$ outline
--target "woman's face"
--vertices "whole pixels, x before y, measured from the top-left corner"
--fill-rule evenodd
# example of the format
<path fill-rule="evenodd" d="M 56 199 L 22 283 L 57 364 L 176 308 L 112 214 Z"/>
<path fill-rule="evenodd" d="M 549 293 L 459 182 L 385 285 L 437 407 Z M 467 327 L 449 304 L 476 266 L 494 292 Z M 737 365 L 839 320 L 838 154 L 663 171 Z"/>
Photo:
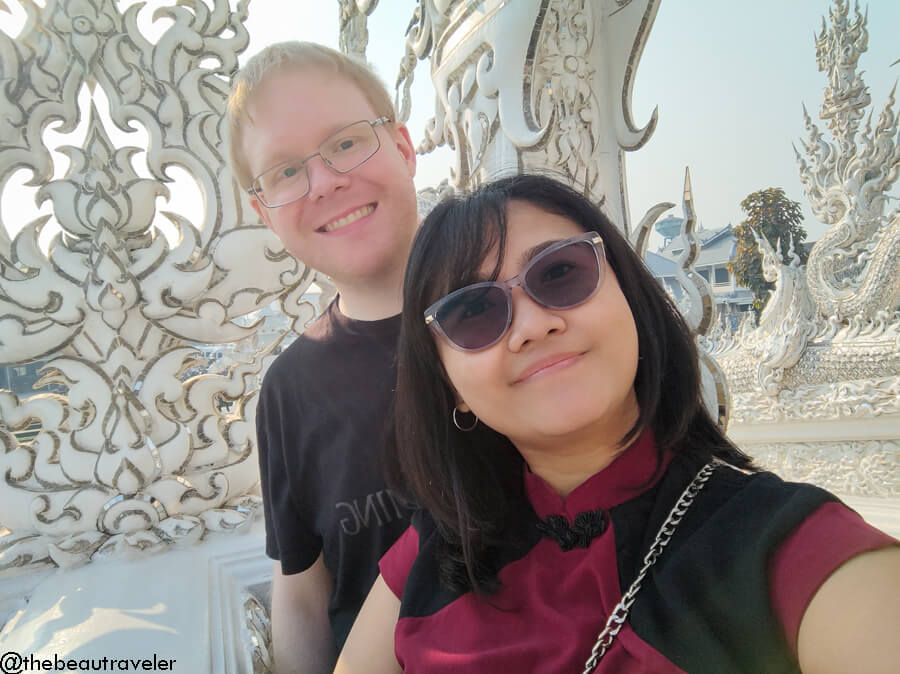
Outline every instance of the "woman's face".
<path fill-rule="evenodd" d="M 437 338 L 439 354 L 464 410 L 467 405 L 483 422 L 506 436 L 519 447 L 560 443 L 567 436 L 580 437 L 596 431 L 606 441 L 618 441 L 631 427 L 639 414 L 634 388 L 638 357 L 637 331 L 631 312 L 612 270 L 608 268 L 599 289 L 587 302 L 567 310 L 552 310 L 539 305 L 520 288 L 512 289 L 513 313 L 510 328 L 500 341 L 483 351 L 467 352 L 454 349 L 442 338 Z M 525 253 L 539 246 L 580 235 L 584 231 L 569 218 L 549 213 L 528 203 L 512 201 L 507 210 L 508 237 L 499 279 L 514 278 L 526 262 Z M 489 255 L 480 271 L 488 279 L 496 262 L 496 255 Z"/>

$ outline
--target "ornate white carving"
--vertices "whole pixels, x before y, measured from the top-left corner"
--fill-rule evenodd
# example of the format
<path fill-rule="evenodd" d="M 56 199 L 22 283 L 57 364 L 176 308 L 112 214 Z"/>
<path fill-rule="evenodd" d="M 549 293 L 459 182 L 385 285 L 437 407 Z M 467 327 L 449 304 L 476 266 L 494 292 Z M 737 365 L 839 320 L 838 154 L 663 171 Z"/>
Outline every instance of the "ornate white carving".
<path fill-rule="evenodd" d="M 622 153 L 643 146 L 655 128 L 656 110 L 645 128 L 636 128 L 631 117 L 631 89 L 638 60 L 658 8 L 658 0 L 639 0 L 623 3 L 618 0 L 564 2 L 560 0 L 522 0 L 512 3 L 493 0 L 478 2 L 419 0 L 407 38 L 407 47 L 398 78 L 398 101 L 402 120 L 408 116 L 408 91 L 416 61 L 431 56 L 432 76 L 438 98 L 435 117 L 426 125 L 426 140 L 418 150 L 423 153 L 445 143 L 457 151 L 451 174 L 458 188 L 504 173 L 527 168 L 551 169 L 584 187 L 598 203 L 603 203 L 614 219 L 629 231 Z"/>
<path fill-rule="evenodd" d="M 417 212 L 420 219 L 424 219 L 428 214 L 439 202 L 455 193 L 454 188 L 449 184 L 447 179 L 443 179 L 437 187 L 427 187 L 417 191 Z"/>
<path fill-rule="evenodd" d="M 378 0 L 339 0 L 340 14 L 339 44 L 341 50 L 363 61 L 366 59 L 366 50 L 368 42 L 367 18 L 377 6 Z"/>
<path fill-rule="evenodd" d="M 827 31 L 824 20 L 821 33 L 816 40 L 817 66 L 828 78 L 820 113 L 835 141 L 827 141 L 805 111 L 804 116 L 809 138 L 804 144 L 806 159 L 797 154 L 801 177 L 814 214 L 831 229 L 812 247 L 807 264 L 809 290 L 821 315 L 842 321 L 853 317 L 870 318 L 878 311 L 895 309 L 900 294 L 900 208 L 885 218 L 889 190 L 900 175 L 900 147 L 893 89 L 873 131 L 870 113 L 862 133 L 858 133 L 860 122 L 871 99 L 857 66 L 858 58 L 867 48 L 866 18 L 856 5 L 854 21 L 850 22 L 848 2 L 836 0 L 831 12 L 831 25 Z"/>
<path fill-rule="evenodd" d="M 593 9 L 590 3 L 582 1 L 563 5 L 554 4 L 547 7 L 542 28 L 544 38 L 538 46 L 535 68 L 545 83 L 543 89 L 537 90 L 537 120 L 552 124 L 550 138 L 546 146 L 546 165 L 559 169 L 572 182 L 588 186 L 594 193 L 599 177 L 599 155 L 605 144 L 598 136 L 602 129 L 603 112 L 597 95 L 590 86 L 596 75 L 596 68 L 590 58 L 594 36 L 594 24 Z"/>
<path fill-rule="evenodd" d="M 896 469 L 900 462 L 900 443 L 893 441 L 870 440 L 866 441 L 843 441 L 839 443 L 785 443 L 753 445 L 746 447 L 759 465 L 779 474 L 783 479 L 812 483 L 839 494 L 859 496 L 871 496 L 896 499 L 900 497 L 900 472 Z"/>
<path fill-rule="evenodd" d="M 783 389 L 773 396 L 767 392 L 755 390 L 731 391 L 733 405 L 731 417 L 733 423 L 744 424 L 789 421 L 806 421 L 840 419 L 855 419 L 900 414 L 900 383 L 896 377 L 840 381 L 821 384 L 799 385 Z"/>
<path fill-rule="evenodd" d="M 0 521 L 9 529 L 0 538 L 0 570 L 37 563 L 69 567 L 99 557 L 144 554 L 196 541 L 207 532 L 243 531 L 260 509 L 253 420 L 256 401 L 253 388 L 265 354 L 277 347 L 284 335 L 258 353 L 220 373 L 186 374 L 190 367 L 204 362 L 198 343 L 252 343 L 262 325 L 255 312 L 276 300 L 299 329 L 315 311 L 300 299 L 314 277 L 291 257 L 264 227 L 241 223 L 249 210 L 221 155 L 224 104 L 237 55 L 247 44 L 245 0 L 232 13 L 227 0 L 182 3 L 159 10 L 175 22 L 153 45 L 137 29 L 138 4 L 120 13 L 113 0 L 48 0 L 45 8 L 26 2 L 27 25 L 16 41 L 0 32 L 0 68 L 7 84 L 0 100 L 0 188 L 19 169 L 31 170 L 40 200 L 50 200 L 62 230 L 44 255 L 37 242 L 46 217 L 30 223 L 0 223 L 0 364 L 45 359 L 44 380 L 62 385 L 67 395 L 43 394 L 21 399 L 0 391 Z M 82 146 L 61 148 L 72 161 L 64 178 L 53 180 L 53 161 L 41 133 L 55 119 L 71 132 L 81 116 L 76 97 L 83 86 L 102 88 L 109 100 L 110 117 L 121 129 L 142 128 L 150 135 L 145 157 L 151 178 L 138 177 L 130 161 L 140 148 L 114 146 L 92 103 L 87 136 Z M 195 180 L 205 207 L 202 223 L 175 212 L 162 212 L 178 231 L 179 241 L 172 248 L 154 225 L 157 196 L 168 196 L 168 166 L 182 167 Z M 36 421 L 41 426 L 33 440 L 20 442 L 13 433 Z M 9 224 L 22 229 L 11 242 L 6 234 Z M 226 413 L 219 402 L 234 403 Z"/>
<path fill-rule="evenodd" d="M 244 609 L 252 648 L 251 653 L 254 674 L 262 674 L 274 671 L 274 665 L 271 650 L 271 628 L 267 607 L 260 602 L 258 598 L 251 594 L 245 593 Z"/>
<path fill-rule="evenodd" d="M 693 202 L 693 196 L 689 169 L 686 169 L 683 196 L 683 211 L 685 216 L 682 222 L 680 236 L 683 243 L 683 251 L 677 259 L 676 279 L 684 291 L 681 300 L 673 299 L 698 341 L 703 398 L 712 418 L 716 419 L 723 428 L 727 426 L 731 404 L 725 375 L 711 354 L 710 348 L 717 343 L 708 336 L 718 325 L 713 319 L 714 298 L 712 289 L 708 282 L 694 270 L 694 263 L 702 247 L 696 233 L 697 218 Z M 639 223 L 631 240 L 640 259 L 645 259 L 650 232 L 657 219 L 675 204 L 663 202 L 652 207 Z"/>
<path fill-rule="evenodd" d="M 781 244 L 776 251 L 759 237 L 765 276 L 776 285 L 757 327 L 745 322 L 734 335 L 709 335 L 704 343 L 725 371 L 734 404 L 731 417 L 736 424 L 762 423 L 786 420 L 830 420 L 900 415 L 900 315 L 895 314 L 900 284 L 900 213 L 884 217 L 889 191 L 900 173 L 900 145 L 895 140 L 898 130 L 892 93 L 873 132 L 869 121 L 859 134 L 859 123 L 870 100 L 856 63 L 867 45 L 866 20 L 857 10 L 853 23 L 845 0 L 835 0 L 829 29 L 824 26 L 816 41 L 818 68 L 828 74 L 821 114 L 835 140 L 827 141 L 805 113 L 806 125 L 810 132 L 805 159 L 798 154 L 801 175 L 815 215 L 832 228 L 814 245 L 805 270 L 791 250 L 791 263 L 782 265 Z"/>
<path fill-rule="evenodd" d="M 806 290 L 805 276 L 792 241 L 789 248 L 790 264 L 783 265 L 780 239 L 774 251 L 766 238 L 753 232 L 763 258 L 762 268 L 765 280 L 775 283 L 775 288 L 760 316 L 758 329 L 748 333 L 742 343 L 742 356 L 756 361 L 757 373 L 756 384 L 761 390 L 776 395 L 781 388 L 785 370 L 796 365 L 808 343 L 817 331 L 815 307 Z"/>

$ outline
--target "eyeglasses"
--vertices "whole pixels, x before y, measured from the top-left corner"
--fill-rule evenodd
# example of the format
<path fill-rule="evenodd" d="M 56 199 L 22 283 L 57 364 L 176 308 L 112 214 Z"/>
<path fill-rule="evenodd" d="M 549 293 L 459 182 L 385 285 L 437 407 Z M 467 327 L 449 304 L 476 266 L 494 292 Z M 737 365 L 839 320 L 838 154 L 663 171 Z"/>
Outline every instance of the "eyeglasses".
<path fill-rule="evenodd" d="M 391 122 L 389 117 L 380 117 L 372 121 L 365 120 L 348 125 L 325 139 L 319 146 L 317 153 L 283 162 L 266 170 L 252 181 L 248 193 L 256 197 L 265 207 L 272 208 L 282 206 L 302 198 L 309 192 L 310 186 L 307 165 L 312 158 L 318 156 L 333 170 L 339 173 L 347 173 L 364 163 L 380 149 L 380 141 L 374 127 Z"/>
<path fill-rule="evenodd" d="M 605 254 L 602 239 L 597 232 L 591 232 L 551 245 L 529 261 L 517 276 L 506 281 L 481 282 L 466 286 L 451 293 L 439 300 L 425 311 L 425 323 L 445 338 L 451 346 L 463 351 L 476 351 L 488 348 L 498 342 L 508 331 L 512 318 L 512 288 L 519 286 L 537 303 L 549 309 L 560 310 L 574 308 L 591 298 L 600 286 L 605 274 Z"/>

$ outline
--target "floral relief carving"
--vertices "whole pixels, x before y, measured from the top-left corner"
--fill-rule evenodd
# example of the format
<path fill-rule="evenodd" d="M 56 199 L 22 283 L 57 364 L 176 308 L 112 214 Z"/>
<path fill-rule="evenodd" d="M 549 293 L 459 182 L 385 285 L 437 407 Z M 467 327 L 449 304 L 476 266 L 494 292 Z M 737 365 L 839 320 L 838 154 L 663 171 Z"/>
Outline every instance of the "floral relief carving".
<path fill-rule="evenodd" d="M 835 443 L 780 443 L 776 445 L 751 445 L 745 448 L 758 464 L 779 474 L 783 479 L 812 483 L 834 492 L 846 495 L 887 498 L 900 498 L 900 475 L 897 470 L 900 460 L 900 444 L 895 441 L 881 441 L 873 440 Z"/>
<path fill-rule="evenodd" d="M 732 422 L 740 424 L 765 423 L 779 423 L 785 421 L 805 421 L 870 418 L 900 414 L 900 383 L 894 376 L 881 378 L 841 381 L 823 384 L 799 385 L 783 389 L 775 396 L 763 391 L 732 391 Z"/>
<path fill-rule="evenodd" d="M 427 124 L 420 154 L 445 144 L 456 150 L 451 175 L 456 188 L 464 188 L 505 172 L 526 169 L 552 169 L 579 185 L 607 208 L 627 233 L 630 229 L 621 158 L 622 149 L 636 149 L 645 143 L 655 127 L 656 112 L 647 127 L 636 129 L 631 120 L 631 84 L 640 54 L 658 8 L 658 0 L 596 2 L 549 0 L 518 0 L 515 4 L 494 0 L 474 2 L 419 0 L 407 33 L 406 47 L 396 84 L 400 119 L 409 118 L 409 90 L 417 61 L 430 57 L 437 99 L 434 116 Z"/>
<path fill-rule="evenodd" d="M 548 6 L 542 33 L 545 37 L 541 44 L 536 65 L 546 82 L 546 86 L 538 92 L 541 118 L 552 118 L 555 126 L 547 151 L 550 166 L 558 168 L 569 179 L 594 191 L 599 177 L 596 153 L 602 148 L 597 135 L 603 128 L 602 114 L 597 97 L 591 83 L 595 76 L 595 69 L 591 63 L 594 21 L 592 4 L 583 0 L 575 3 L 555 3 Z M 542 107 L 541 97 L 549 97 Z"/>
<path fill-rule="evenodd" d="M 232 11 L 227 0 L 181 2 L 157 10 L 174 22 L 154 44 L 146 40 L 137 26 L 138 4 L 120 12 L 112 0 L 47 1 L 45 8 L 26 1 L 27 25 L 16 40 L 0 32 L 0 68 L 7 83 L 0 101 L 0 188 L 22 167 L 30 171 L 40 201 L 49 201 L 61 229 L 44 252 L 37 241 L 49 218 L 0 224 L 0 364 L 44 360 L 42 383 L 55 383 L 57 392 L 20 397 L 0 390 L 0 523 L 0 570 L 31 565 L 73 566 L 99 557 L 144 554 L 197 541 L 207 533 L 245 531 L 260 510 L 254 434 L 255 388 L 266 355 L 279 347 L 287 333 L 259 349 L 260 311 L 275 300 L 299 330 L 316 310 L 302 299 L 315 276 L 287 254 L 266 227 L 242 219 L 252 212 L 229 173 L 222 152 L 224 106 L 238 55 L 247 45 L 245 0 Z M 156 226 L 158 197 L 169 198 L 169 166 L 182 167 L 195 182 L 205 206 L 200 223 L 172 210 L 160 213 L 174 226 L 178 238 L 171 245 Z M 116 147 L 93 102 L 82 111 L 77 96 L 83 88 L 104 90 L 113 124 L 123 129 L 145 129 L 150 140 L 147 148 Z M 71 132 L 86 113 L 88 131 L 82 145 L 59 148 L 71 161 L 65 176 L 55 179 L 51 152 L 42 139 L 43 130 L 56 119 Z M 201 345 L 230 343 L 247 356 L 218 371 L 208 369 Z M 150 177 L 136 174 L 133 158 L 143 151 Z M 19 433 L 29 427 L 38 429 L 29 439 Z"/>

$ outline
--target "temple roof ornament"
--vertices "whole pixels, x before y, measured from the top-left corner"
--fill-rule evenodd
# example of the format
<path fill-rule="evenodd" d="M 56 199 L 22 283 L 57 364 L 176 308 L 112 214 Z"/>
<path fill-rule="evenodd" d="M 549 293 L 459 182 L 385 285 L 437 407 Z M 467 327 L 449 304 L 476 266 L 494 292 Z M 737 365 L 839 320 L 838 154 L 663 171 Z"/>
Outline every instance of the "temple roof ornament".
<path fill-rule="evenodd" d="M 831 24 L 826 28 L 824 18 L 820 35 L 816 39 L 816 57 L 819 70 L 827 76 L 820 116 L 834 140 L 829 141 L 803 109 L 808 138 L 802 144 L 805 157 L 797 152 L 801 178 L 814 215 L 831 228 L 811 249 L 807 265 L 807 285 L 821 317 L 837 316 L 838 320 L 871 319 L 879 312 L 895 310 L 900 295 L 900 207 L 888 213 L 889 192 L 900 174 L 900 137 L 893 89 L 873 129 L 871 110 L 866 114 L 871 98 L 858 67 L 859 56 L 867 49 L 867 16 L 860 15 L 858 3 L 851 21 L 848 2 L 836 0 L 831 10 Z M 864 116 L 866 120 L 861 132 L 859 126 Z"/>
<path fill-rule="evenodd" d="M 889 210 L 890 192 L 900 174 L 900 137 L 893 89 L 874 126 L 869 94 L 857 66 L 867 47 L 866 17 L 856 5 L 852 19 L 847 1 L 834 0 L 828 26 L 824 21 L 815 41 L 817 66 L 827 79 L 820 114 L 827 130 L 822 132 L 803 109 L 808 136 L 797 155 L 802 181 L 814 215 L 830 229 L 812 246 L 805 269 L 793 253 L 793 242 L 780 241 L 776 249 L 758 237 L 766 278 L 776 284 L 757 326 L 745 321 L 737 332 L 709 334 L 699 341 L 725 371 L 733 405 L 731 413 L 733 437 L 765 464 L 790 479 L 813 479 L 848 496 L 888 498 L 881 507 L 884 527 L 894 531 L 900 523 L 895 503 L 900 494 L 900 445 L 896 442 L 900 409 L 900 209 Z M 782 264 L 782 247 L 788 247 L 791 262 Z"/>

